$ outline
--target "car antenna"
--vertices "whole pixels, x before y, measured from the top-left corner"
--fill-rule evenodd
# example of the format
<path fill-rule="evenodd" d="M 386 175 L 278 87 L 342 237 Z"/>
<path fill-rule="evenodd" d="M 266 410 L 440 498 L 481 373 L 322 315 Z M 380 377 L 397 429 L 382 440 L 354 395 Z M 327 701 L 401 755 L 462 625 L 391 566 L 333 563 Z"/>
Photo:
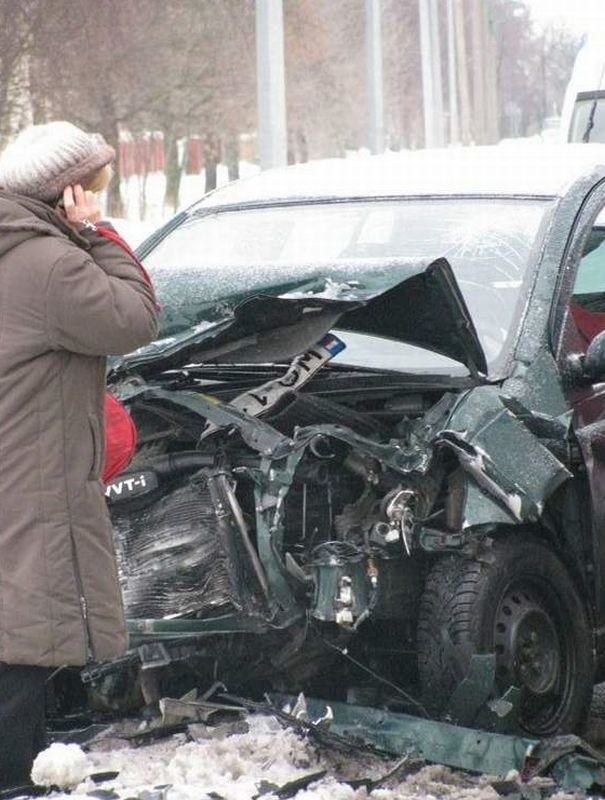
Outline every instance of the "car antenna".
<path fill-rule="evenodd" d="M 592 104 L 585 131 L 582 140 L 585 143 L 590 143 L 591 133 L 594 127 L 598 101 L 598 97 L 596 95 Z M 602 89 L 603 81 L 605 74 L 605 61 L 602 67 L 597 93 Z"/>

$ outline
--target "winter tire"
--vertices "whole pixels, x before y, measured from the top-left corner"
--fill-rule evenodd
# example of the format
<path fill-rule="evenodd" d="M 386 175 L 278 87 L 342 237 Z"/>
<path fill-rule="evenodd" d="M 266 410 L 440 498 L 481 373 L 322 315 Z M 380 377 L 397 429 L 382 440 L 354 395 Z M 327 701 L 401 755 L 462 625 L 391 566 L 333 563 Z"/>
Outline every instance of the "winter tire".
<path fill-rule="evenodd" d="M 419 674 L 424 697 L 434 712 L 443 713 L 452 693 L 463 677 L 473 654 L 496 653 L 496 690 L 500 696 L 510 685 L 521 688 L 520 724 L 531 735 L 545 736 L 577 730 L 583 725 L 589 708 L 593 683 L 593 660 L 590 629 L 585 610 L 567 570 L 555 554 L 536 539 L 516 535 L 495 541 L 484 562 L 450 555 L 437 561 L 428 576 L 421 603 L 418 631 Z"/>

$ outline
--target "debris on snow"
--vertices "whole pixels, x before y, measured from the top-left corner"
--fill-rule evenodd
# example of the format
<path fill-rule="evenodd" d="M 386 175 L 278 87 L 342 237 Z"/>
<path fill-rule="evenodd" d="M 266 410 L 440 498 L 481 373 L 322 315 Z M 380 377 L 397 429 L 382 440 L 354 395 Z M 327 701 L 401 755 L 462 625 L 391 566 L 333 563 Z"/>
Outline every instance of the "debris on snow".
<path fill-rule="evenodd" d="M 288 702 L 282 709 L 283 713 L 292 717 L 296 720 L 308 723 L 314 727 L 323 730 L 328 730 L 332 721 L 334 720 L 334 714 L 331 706 L 326 705 L 325 710 L 317 719 L 310 719 L 305 694 L 300 692 L 292 709 Z"/>
<path fill-rule="evenodd" d="M 83 781 L 70 794 L 52 793 L 53 800 L 87 800 L 92 797 L 102 800 L 247 800 L 394 800 L 550 800 L 578 800 L 579 796 L 560 792 L 551 778 L 535 778 L 529 783 L 520 782 L 519 773 L 510 771 L 504 779 L 486 775 L 473 775 L 438 764 L 427 764 L 409 755 L 397 760 L 387 760 L 353 746 L 347 752 L 320 744 L 308 735 L 308 729 L 293 730 L 284 726 L 284 720 L 253 712 L 244 720 L 216 725 L 190 724 L 186 731 L 141 747 L 105 750 L 107 743 L 117 744 L 120 736 L 131 737 L 133 720 L 118 722 L 108 734 L 91 743 Z M 54 773 L 45 786 L 59 779 Z"/>
<path fill-rule="evenodd" d="M 249 723 L 245 720 L 240 720 L 233 722 L 226 722 L 211 726 L 201 723 L 188 724 L 187 731 L 192 740 L 201 741 L 211 739 L 227 738 L 234 735 L 248 733 L 250 729 Z"/>
<path fill-rule="evenodd" d="M 49 787 L 54 786 L 67 789 L 75 787 L 85 779 L 91 771 L 87 756 L 78 745 L 74 744 L 53 743 L 36 757 L 31 774 L 33 782 L 37 785 Z"/>
<path fill-rule="evenodd" d="M 369 796 L 364 788 L 355 789 L 348 785 L 337 781 L 333 777 L 319 783 L 313 784 L 308 788 L 296 794 L 296 800 L 365 800 Z M 394 800 L 403 796 L 389 793 L 389 797 L 385 796 L 384 800 Z"/>
<path fill-rule="evenodd" d="M 443 798 L 454 797 L 458 800 L 496 800 L 500 797 L 494 788 L 489 785 L 479 786 L 477 780 L 462 772 L 453 770 L 445 766 L 437 764 L 432 764 L 423 767 L 414 773 L 407 776 L 403 785 L 407 791 L 402 794 L 416 796 L 424 796 L 428 794 Z"/>
<path fill-rule="evenodd" d="M 203 739 L 199 736 L 202 725 L 197 725 L 195 742 L 187 741 L 185 734 L 178 734 L 167 740 L 134 750 L 115 750 L 111 752 L 91 751 L 90 758 L 96 770 L 116 770 L 120 775 L 111 785 L 122 797 L 134 797 L 144 789 L 171 784 L 170 800 L 197 800 L 212 793 L 220 795 L 227 800 L 248 800 L 258 794 L 261 781 L 282 786 L 320 768 L 311 745 L 293 732 L 285 730 L 274 718 L 260 715 L 249 718 L 249 731 L 216 738 Z"/>
<path fill-rule="evenodd" d="M 319 782 L 326 774 L 327 770 L 321 770 L 316 772 L 310 773 L 287 783 L 280 787 L 270 782 L 260 781 L 258 797 L 265 795 L 274 795 L 279 798 L 289 798 L 296 797 L 299 791 L 305 789 L 313 783 Z"/>

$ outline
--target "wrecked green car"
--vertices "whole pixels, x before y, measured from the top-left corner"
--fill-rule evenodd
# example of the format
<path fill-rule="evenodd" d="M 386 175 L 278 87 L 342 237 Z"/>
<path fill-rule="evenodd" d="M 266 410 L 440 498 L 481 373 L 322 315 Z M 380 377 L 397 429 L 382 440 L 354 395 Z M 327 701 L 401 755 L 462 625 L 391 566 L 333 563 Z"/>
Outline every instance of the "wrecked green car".
<path fill-rule="evenodd" d="M 132 648 L 124 660 L 89 669 L 84 676 L 105 694 L 118 693 L 118 673 L 141 672 L 146 700 L 159 696 L 164 682 L 188 676 L 228 685 L 304 689 L 324 697 L 395 708 L 479 726 L 487 704 L 499 714 L 514 706 L 519 729 L 538 737 L 580 728 L 586 716 L 594 681 L 605 676 L 605 230 L 597 224 L 605 193 L 605 158 L 596 146 L 474 149 L 312 163 L 265 174 L 221 188 L 176 217 L 141 246 L 139 254 L 153 278 L 162 307 L 162 339 L 112 363 L 108 386 L 127 405 L 138 431 L 138 451 L 132 465 L 106 488 L 116 534 Z M 482 657 L 481 698 L 470 678 Z"/>

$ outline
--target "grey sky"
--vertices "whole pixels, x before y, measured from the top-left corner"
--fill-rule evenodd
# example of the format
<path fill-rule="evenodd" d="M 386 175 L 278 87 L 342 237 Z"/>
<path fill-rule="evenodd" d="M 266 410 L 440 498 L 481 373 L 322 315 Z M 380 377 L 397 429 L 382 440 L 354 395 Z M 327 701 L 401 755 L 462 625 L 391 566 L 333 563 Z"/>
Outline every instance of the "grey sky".
<path fill-rule="evenodd" d="M 602 30 L 605 34 L 605 0 L 524 0 L 530 8 L 537 24 L 544 25 L 551 23 L 562 24 L 579 34 Z"/>

